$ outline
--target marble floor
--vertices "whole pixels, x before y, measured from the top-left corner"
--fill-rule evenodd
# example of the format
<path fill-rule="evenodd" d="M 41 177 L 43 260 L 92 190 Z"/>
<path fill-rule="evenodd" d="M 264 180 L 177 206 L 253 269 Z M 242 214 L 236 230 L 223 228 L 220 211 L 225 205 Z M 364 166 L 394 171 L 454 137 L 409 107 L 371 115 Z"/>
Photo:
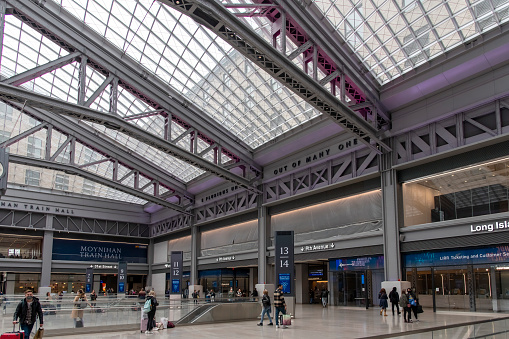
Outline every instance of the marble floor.
<path fill-rule="evenodd" d="M 67 338 L 87 338 L 134 339 L 151 337 L 156 338 L 279 338 L 311 339 L 332 338 L 364 338 L 368 337 L 379 338 L 393 337 L 418 339 L 423 338 L 432 338 L 431 332 L 421 333 L 414 332 L 424 329 L 468 323 L 474 321 L 503 318 L 509 317 L 508 313 L 482 313 L 439 311 L 435 314 L 429 308 L 419 315 L 419 322 L 405 323 L 402 316 L 394 316 L 389 311 L 388 316 L 380 316 L 379 310 L 375 308 L 367 310 L 361 308 L 339 307 L 330 306 L 324 309 L 319 305 L 296 305 L 296 319 L 292 319 L 292 325 L 285 329 L 278 329 L 274 326 L 267 326 L 268 322 L 266 318 L 263 326 L 257 326 L 257 321 L 242 321 L 238 322 L 180 326 L 156 332 L 150 335 L 142 334 L 138 331 L 130 331 L 111 333 L 85 334 L 64 336 Z M 443 330 L 435 332 L 433 338 L 463 338 L 472 337 L 473 330 L 477 333 L 484 330 L 491 330 L 496 327 L 503 330 L 508 328 L 509 320 L 499 320 L 496 326 L 492 323 L 474 326 Z M 506 338 L 506 334 L 500 337 Z"/>

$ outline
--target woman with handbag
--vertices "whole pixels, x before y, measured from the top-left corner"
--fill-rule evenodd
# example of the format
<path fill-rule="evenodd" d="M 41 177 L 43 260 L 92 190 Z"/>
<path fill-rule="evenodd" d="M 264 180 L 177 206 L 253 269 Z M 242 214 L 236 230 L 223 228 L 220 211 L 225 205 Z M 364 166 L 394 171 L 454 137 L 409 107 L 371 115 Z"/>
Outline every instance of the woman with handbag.
<path fill-rule="evenodd" d="M 74 321 L 75 328 L 84 327 L 83 314 L 84 316 L 84 309 L 88 306 L 92 306 L 88 302 L 87 298 L 85 294 L 82 289 L 78 290 L 77 296 L 74 299 L 73 309 L 71 313 L 71 317 L 72 319 L 73 317 Z"/>

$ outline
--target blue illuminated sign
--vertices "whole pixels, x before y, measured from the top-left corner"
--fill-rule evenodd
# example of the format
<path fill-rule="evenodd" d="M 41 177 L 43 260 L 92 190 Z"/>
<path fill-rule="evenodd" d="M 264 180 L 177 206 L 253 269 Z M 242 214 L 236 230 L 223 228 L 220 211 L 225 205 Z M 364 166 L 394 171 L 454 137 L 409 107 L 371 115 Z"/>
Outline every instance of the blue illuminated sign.
<path fill-rule="evenodd" d="M 118 293 L 125 293 L 125 286 L 123 282 L 120 282 L 118 286 Z"/>
<path fill-rule="evenodd" d="M 285 294 L 290 294 L 291 292 L 291 285 L 290 274 L 288 273 L 280 273 L 279 276 L 279 284 L 283 285 L 282 286 L 282 292 Z"/>
<path fill-rule="evenodd" d="M 180 279 L 173 279 L 172 282 L 172 288 L 171 293 L 180 293 Z"/>
<path fill-rule="evenodd" d="M 406 267 L 427 267 L 444 266 L 457 265 L 480 264 L 484 264 L 509 263 L 509 246 L 496 246 L 496 247 L 473 249 L 464 249 L 444 251 L 439 251 L 419 253 L 412 253 L 404 256 L 405 264 Z"/>
<path fill-rule="evenodd" d="M 368 269 L 384 269 L 384 256 L 375 256 L 373 257 L 366 257 L 352 258 L 331 260 L 329 263 L 329 269 L 332 271 L 360 271 Z"/>

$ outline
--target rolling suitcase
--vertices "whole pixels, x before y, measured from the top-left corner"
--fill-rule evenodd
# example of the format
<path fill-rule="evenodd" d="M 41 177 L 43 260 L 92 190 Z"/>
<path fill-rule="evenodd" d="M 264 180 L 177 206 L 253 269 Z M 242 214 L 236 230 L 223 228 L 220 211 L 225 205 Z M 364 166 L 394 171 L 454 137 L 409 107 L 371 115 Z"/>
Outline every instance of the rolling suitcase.
<path fill-rule="evenodd" d="M 24 332 L 22 331 L 15 332 L 15 325 L 13 325 L 13 332 L 8 332 L 1 335 L 0 334 L 0 339 L 24 339 Z"/>

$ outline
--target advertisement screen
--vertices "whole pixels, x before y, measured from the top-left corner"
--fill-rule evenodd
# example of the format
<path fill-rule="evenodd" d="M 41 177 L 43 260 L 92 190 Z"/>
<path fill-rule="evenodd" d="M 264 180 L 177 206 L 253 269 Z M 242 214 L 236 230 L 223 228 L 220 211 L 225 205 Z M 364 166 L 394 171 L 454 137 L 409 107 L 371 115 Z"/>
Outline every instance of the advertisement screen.
<path fill-rule="evenodd" d="M 291 285 L 290 274 L 288 273 L 283 273 L 279 274 L 279 282 L 282 286 L 282 290 L 284 294 L 291 294 Z"/>
<path fill-rule="evenodd" d="M 178 279 L 173 279 L 172 282 L 172 289 L 171 293 L 180 293 L 180 280 Z"/>

